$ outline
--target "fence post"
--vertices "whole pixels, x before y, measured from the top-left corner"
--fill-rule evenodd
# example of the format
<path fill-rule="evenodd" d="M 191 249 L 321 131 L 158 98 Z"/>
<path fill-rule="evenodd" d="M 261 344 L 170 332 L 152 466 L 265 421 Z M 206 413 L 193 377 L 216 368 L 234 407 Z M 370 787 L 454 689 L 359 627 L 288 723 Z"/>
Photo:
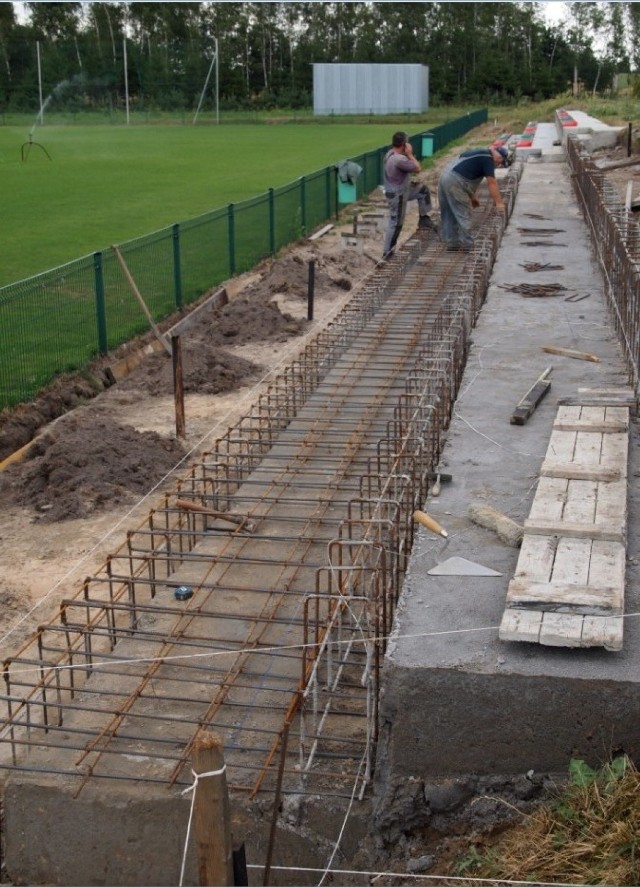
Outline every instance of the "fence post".
<path fill-rule="evenodd" d="M 94 255 L 94 273 L 95 283 L 98 348 L 99 354 L 104 355 L 108 352 L 105 296 L 102 252 L 96 252 Z"/>
<path fill-rule="evenodd" d="M 332 168 L 326 166 L 325 171 L 325 192 L 326 212 L 325 217 L 328 218 L 332 215 L 331 182 L 331 176 Z"/>
<path fill-rule="evenodd" d="M 180 238 L 180 227 L 178 223 L 175 223 L 172 230 L 173 252 L 174 278 L 175 305 L 177 309 L 181 309 L 183 305 L 182 278 L 181 271 Z"/>
<path fill-rule="evenodd" d="M 194 819 L 197 848 L 199 884 L 208 887 L 233 887 L 233 852 L 230 825 L 230 809 L 223 752 L 223 743 L 221 737 L 213 731 L 206 731 L 199 734 L 194 741 L 192 759 L 193 772 L 197 775 L 202 775 L 195 786 Z"/>
<path fill-rule="evenodd" d="M 275 255 L 276 250 L 275 231 L 275 210 L 274 189 L 269 187 L 268 192 L 268 203 L 269 225 L 269 246 L 271 256 Z"/>
<path fill-rule="evenodd" d="M 307 222 L 306 199 L 306 177 L 302 176 L 300 180 L 300 200 L 302 233 L 306 235 L 307 229 Z"/>
<path fill-rule="evenodd" d="M 235 231 L 234 203 L 228 203 L 228 239 L 229 261 L 229 275 L 234 277 L 236 269 Z"/>

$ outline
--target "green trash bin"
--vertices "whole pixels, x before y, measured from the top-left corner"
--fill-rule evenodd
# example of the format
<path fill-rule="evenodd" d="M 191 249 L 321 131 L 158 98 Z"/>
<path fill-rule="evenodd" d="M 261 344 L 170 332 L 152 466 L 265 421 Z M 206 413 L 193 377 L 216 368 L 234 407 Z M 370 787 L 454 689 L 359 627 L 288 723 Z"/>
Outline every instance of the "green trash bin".
<path fill-rule="evenodd" d="M 344 204 L 350 203 L 356 201 L 356 186 L 354 183 L 344 182 L 340 180 L 338 182 L 338 199 L 339 203 Z"/>
<path fill-rule="evenodd" d="M 434 138 L 432 134 L 425 134 L 422 138 L 422 157 L 429 157 L 433 156 L 434 150 Z"/>

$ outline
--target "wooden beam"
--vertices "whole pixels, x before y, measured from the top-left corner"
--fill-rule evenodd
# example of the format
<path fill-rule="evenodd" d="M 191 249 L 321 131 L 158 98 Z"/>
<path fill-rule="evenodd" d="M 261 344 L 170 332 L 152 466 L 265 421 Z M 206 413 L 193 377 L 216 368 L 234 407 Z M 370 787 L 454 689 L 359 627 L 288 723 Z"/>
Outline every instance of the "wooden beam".
<path fill-rule="evenodd" d="M 548 392 L 551 386 L 551 381 L 545 378 L 551 373 L 553 368 L 549 365 L 519 402 L 510 418 L 510 424 L 520 425 L 524 425 Z"/>
<path fill-rule="evenodd" d="M 543 346 L 542 350 L 548 353 L 593 362 L 600 362 L 600 358 L 597 355 L 585 352 L 578 351 L 570 349 L 552 346 Z"/>

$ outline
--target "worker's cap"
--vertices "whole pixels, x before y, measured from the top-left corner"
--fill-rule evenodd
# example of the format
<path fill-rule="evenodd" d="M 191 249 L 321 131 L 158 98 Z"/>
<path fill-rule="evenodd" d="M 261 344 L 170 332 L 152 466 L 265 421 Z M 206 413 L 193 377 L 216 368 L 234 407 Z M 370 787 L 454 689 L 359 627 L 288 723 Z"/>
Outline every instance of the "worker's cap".
<path fill-rule="evenodd" d="M 493 149 L 499 154 L 500 154 L 503 159 L 505 166 L 509 166 L 511 161 L 508 150 L 505 146 L 498 146 Z"/>

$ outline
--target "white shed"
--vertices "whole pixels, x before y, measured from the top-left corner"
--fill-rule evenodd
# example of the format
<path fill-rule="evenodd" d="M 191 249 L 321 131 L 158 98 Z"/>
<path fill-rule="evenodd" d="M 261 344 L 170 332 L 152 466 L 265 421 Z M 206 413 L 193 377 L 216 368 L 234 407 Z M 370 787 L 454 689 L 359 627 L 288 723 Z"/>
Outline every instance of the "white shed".
<path fill-rule="evenodd" d="M 313 63 L 313 99 L 315 115 L 352 114 L 422 113 L 428 109 L 429 99 L 429 66 L 418 64 L 329 63 Z"/>

